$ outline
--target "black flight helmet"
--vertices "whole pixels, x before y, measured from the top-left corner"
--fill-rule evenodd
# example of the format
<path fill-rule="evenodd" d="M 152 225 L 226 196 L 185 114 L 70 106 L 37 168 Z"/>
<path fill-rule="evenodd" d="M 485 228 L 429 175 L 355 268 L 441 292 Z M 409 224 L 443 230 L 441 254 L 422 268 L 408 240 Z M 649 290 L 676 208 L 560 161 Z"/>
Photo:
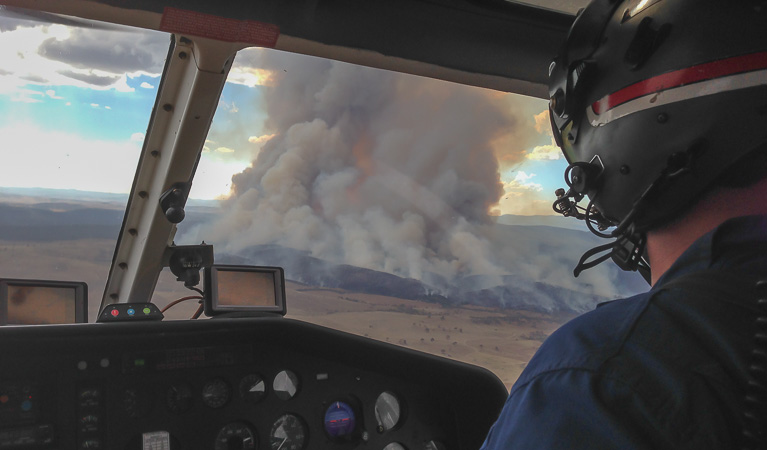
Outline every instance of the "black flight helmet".
<path fill-rule="evenodd" d="M 550 66 L 550 117 L 555 138 L 570 165 L 565 176 L 570 189 L 566 194 L 560 189 L 555 208 L 566 215 L 579 215 L 603 230 L 616 226 L 606 237 L 633 235 L 663 224 L 695 201 L 725 169 L 767 142 L 767 0 L 595 0 L 579 13 L 561 50 Z M 591 202 L 576 214 L 574 204 L 587 195 Z"/>

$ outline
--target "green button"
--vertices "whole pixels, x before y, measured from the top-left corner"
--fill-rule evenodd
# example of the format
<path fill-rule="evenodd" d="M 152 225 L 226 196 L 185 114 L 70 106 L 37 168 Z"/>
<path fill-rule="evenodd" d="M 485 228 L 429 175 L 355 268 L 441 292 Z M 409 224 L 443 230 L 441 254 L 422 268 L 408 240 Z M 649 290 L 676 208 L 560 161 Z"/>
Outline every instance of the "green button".
<path fill-rule="evenodd" d="M 148 307 L 144 307 L 146 308 L 142 308 L 144 309 L 142 310 L 144 314 L 148 314 L 147 315 L 151 313 L 151 309 Z"/>

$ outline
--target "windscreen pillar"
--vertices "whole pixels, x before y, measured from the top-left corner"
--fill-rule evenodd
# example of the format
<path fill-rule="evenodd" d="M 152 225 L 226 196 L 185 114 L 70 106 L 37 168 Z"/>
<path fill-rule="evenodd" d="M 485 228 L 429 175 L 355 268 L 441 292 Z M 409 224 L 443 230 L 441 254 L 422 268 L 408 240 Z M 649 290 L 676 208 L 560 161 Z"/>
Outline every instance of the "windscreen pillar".
<path fill-rule="evenodd" d="M 163 266 L 163 253 L 172 242 L 177 226 L 169 221 L 160 205 L 161 196 L 176 183 L 191 183 L 213 116 L 235 54 L 242 44 L 217 42 L 207 39 L 175 35 L 172 42 L 135 177 L 113 262 L 100 309 L 111 303 L 149 302 Z"/>

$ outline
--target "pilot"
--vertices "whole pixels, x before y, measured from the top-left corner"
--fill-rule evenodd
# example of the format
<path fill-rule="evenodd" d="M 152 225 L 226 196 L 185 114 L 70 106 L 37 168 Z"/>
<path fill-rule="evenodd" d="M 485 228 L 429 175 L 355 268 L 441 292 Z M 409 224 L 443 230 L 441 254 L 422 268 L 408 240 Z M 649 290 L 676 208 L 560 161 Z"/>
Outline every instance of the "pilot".
<path fill-rule="evenodd" d="M 570 190 L 559 190 L 554 210 L 585 220 L 589 229 L 610 241 L 584 255 L 575 272 L 611 258 L 624 269 L 645 271 L 652 286 L 648 292 L 602 305 L 564 325 L 544 342 L 511 390 L 508 400 L 486 439 L 482 449 L 722 449 L 767 448 L 767 299 L 767 276 L 767 0 L 595 0 L 579 14 L 562 49 L 550 66 L 550 116 L 554 135 L 569 164 L 565 177 Z"/>

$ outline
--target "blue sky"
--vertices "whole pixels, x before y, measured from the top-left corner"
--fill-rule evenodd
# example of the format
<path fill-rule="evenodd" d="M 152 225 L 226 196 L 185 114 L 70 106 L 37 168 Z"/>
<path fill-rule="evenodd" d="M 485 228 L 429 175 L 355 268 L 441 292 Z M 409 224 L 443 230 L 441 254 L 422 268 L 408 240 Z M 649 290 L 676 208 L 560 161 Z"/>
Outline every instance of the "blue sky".
<path fill-rule="evenodd" d="M 151 110 L 157 92 L 156 87 L 159 82 L 159 76 L 138 75 L 134 78 L 127 77 L 127 85 L 132 88 L 133 92 L 123 92 L 116 90 L 95 90 L 88 87 L 82 87 L 62 85 L 46 85 L 28 84 L 20 87 L 25 93 L 24 100 L 13 101 L 13 97 L 5 95 L 0 105 L 0 123 L 27 122 L 45 124 L 45 128 L 51 131 L 61 131 L 89 137 L 90 139 L 117 141 L 129 139 L 136 132 L 144 133 L 148 122 L 147 111 Z"/>

